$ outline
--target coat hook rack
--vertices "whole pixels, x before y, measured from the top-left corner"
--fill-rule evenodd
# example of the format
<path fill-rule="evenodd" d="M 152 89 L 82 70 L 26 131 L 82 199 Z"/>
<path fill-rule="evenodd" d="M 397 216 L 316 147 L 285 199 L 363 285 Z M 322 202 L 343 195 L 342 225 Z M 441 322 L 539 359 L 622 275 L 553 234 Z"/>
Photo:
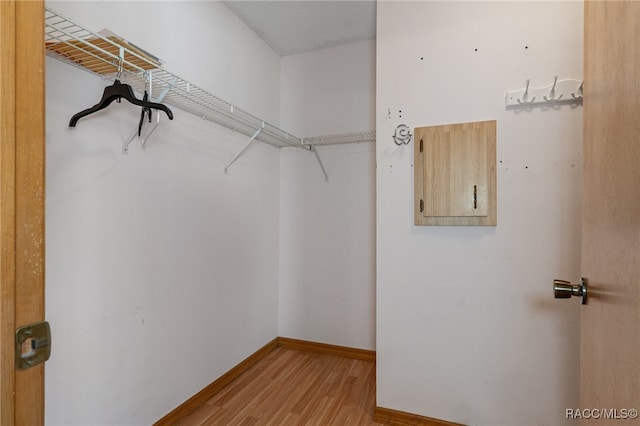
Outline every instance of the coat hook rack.
<path fill-rule="evenodd" d="M 505 104 L 506 108 L 511 109 L 526 108 L 536 106 L 548 106 L 556 104 L 577 104 L 582 103 L 583 97 L 583 81 L 572 79 L 560 80 L 555 76 L 552 84 L 541 87 L 530 87 L 530 79 L 526 80 L 525 88 L 513 91 L 507 91 L 505 97 Z"/>

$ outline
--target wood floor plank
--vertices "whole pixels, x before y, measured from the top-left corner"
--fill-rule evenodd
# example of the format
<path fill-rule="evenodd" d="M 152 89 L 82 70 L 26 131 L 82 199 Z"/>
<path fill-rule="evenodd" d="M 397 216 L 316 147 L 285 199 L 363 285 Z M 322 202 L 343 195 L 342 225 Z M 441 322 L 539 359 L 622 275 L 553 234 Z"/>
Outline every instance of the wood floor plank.
<path fill-rule="evenodd" d="M 246 417 L 242 422 L 240 425 L 241 426 L 249 426 L 258 424 L 259 419 L 258 419 L 254 417 Z"/>
<path fill-rule="evenodd" d="M 226 426 L 273 425 L 383 425 L 372 420 L 375 403 L 375 362 L 279 347 L 228 385 L 198 409 L 180 422 L 179 426 L 209 426 L 222 425 Z"/>

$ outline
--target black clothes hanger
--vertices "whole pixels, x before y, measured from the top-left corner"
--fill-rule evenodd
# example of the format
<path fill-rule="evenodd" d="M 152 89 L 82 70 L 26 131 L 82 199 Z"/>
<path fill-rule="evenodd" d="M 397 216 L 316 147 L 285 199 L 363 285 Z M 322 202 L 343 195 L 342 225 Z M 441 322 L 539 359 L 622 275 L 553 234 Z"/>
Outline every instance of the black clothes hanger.
<path fill-rule="evenodd" d="M 75 127 L 79 119 L 86 116 L 103 109 L 110 105 L 115 100 L 121 101 L 119 100 L 123 98 L 135 105 L 141 106 L 145 108 L 151 108 L 164 111 L 171 120 L 173 119 L 173 115 L 170 109 L 166 106 L 162 104 L 137 99 L 130 85 L 121 83 L 117 78 L 112 85 L 105 88 L 102 98 L 99 103 L 88 109 L 82 111 L 74 115 L 69 122 L 69 127 Z"/>
<path fill-rule="evenodd" d="M 140 138 L 143 124 L 145 116 L 148 114 L 148 120 L 150 124 L 152 121 L 152 112 L 150 107 L 146 106 L 142 108 L 141 116 L 138 127 L 138 135 Z M 143 98 L 143 102 L 147 102 L 148 100 L 148 95 L 147 90 L 145 90 Z"/>

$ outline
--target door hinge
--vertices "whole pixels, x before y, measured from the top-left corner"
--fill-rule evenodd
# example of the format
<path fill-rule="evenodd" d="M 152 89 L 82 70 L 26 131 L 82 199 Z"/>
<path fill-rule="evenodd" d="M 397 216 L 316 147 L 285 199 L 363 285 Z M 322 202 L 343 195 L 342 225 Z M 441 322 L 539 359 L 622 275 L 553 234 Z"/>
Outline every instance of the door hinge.
<path fill-rule="evenodd" d="M 16 331 L 15 350 L 16 367 L 19 371 L 27 369 L 44 362 L 49 359 L 51 350 L 51 335 L 49 323 L 45 321 L 19 327 Z"/>
<path fill-rule="evenodd" d="M 422 213 L 424 210 L 424 203 L 423 199 L 420 199 L 419 205 L 420 207 L 420 212 Z"/>

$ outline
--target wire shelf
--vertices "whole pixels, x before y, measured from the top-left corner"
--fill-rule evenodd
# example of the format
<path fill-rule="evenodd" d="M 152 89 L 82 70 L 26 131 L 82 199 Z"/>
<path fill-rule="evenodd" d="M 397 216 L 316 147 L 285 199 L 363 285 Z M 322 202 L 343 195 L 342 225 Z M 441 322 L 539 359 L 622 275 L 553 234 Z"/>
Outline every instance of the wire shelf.
<path fill-rule="evenodd" d="M 160 98 L 163 102 L 210 121 L 248 136 L 252 136 L 261 129 L 256 139 L 277 147 L 300 147 L 305 148 L 309 145 L 318 145 L 375 141 L 375 134 L 370 132 L 303 138 L 297 137 L 209 93 L 203 89 L 164 69 L 159 59 L 133 44 L 114 35 L 102 35 L 91 31 L 47 8 L 45 12 L 45 46 L 47 55 L 110 80 L 118 79 L 140 93 L 147 89 L 153 100 Z"/>
<path fill-rule="evenodd" d="M 359 143 L 376 142 L 376 135 L 375 131 L 368 131 L 364 132 L 359 132 L 328 135 L 303 138 L 303 144 L 308 145 L 333 145 L 342 144 Z"/>

